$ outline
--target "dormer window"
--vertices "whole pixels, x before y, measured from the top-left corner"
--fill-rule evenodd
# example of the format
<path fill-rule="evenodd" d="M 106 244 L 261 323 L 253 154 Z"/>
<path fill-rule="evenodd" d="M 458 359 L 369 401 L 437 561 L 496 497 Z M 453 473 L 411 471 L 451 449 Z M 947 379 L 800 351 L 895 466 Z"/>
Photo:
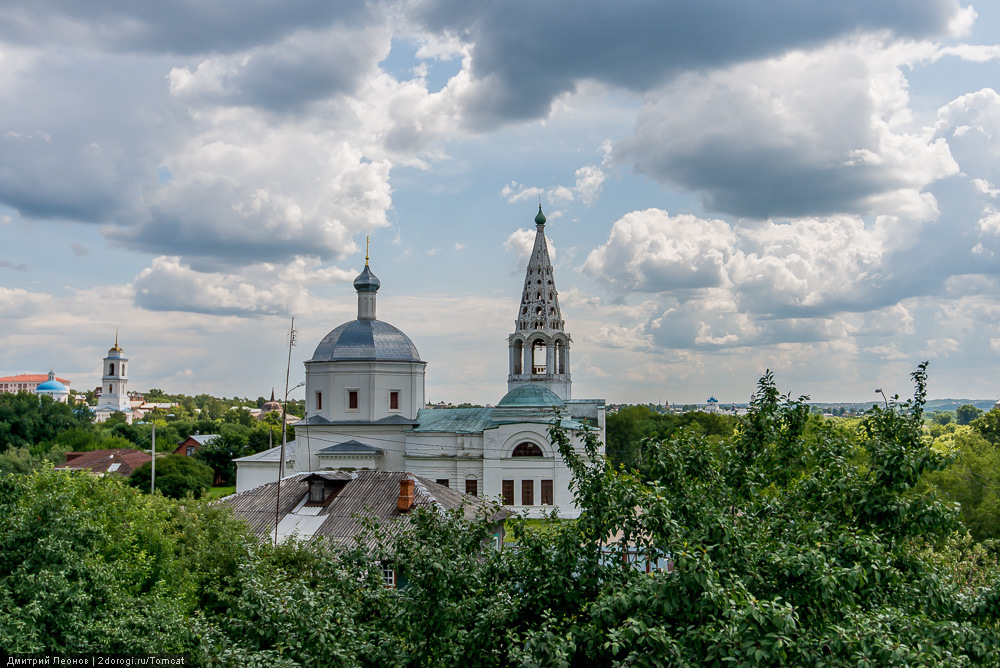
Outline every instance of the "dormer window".
<path fill-rule="evenodd" d="M 322 503 L 325 498 L 325 485 L 323 481 L 312 481 L 309 486 L 309 503 Z"/>

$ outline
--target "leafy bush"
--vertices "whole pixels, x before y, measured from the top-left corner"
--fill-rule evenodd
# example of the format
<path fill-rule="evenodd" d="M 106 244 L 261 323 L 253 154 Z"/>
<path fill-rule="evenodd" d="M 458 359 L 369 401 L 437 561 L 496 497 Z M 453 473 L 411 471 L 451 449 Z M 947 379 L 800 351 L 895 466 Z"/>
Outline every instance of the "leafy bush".
<path fill-rule="evenodd" d="M 203 463 L 192 458 L 181 455 L 170 455 L 157 459 L 155 490 L 167 497 L 177 499 L 182 498 L 189 494 L 196 498 L 200 498 L 212 485 L 214 475 L 212 469 Z M 148 493 L 151 489 L 152 475 L 152 463 L 148 462 L 135 470 L 128 480 L 131 486 Z"/>

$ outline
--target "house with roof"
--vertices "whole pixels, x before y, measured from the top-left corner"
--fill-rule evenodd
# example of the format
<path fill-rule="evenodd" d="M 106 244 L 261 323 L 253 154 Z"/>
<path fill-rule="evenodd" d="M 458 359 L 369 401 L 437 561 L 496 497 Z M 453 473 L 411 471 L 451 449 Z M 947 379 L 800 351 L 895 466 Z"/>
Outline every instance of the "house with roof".
<path fill-rule="evenodd" d="M 190 436 L 178 444 L 172 454 L 178 454 L 191 457 L 196 453 L 198 449 L 207 444 L 218 437 L 218 434 L 206 434 L 204 435 L 196 434 Z"/>
<path fill-rule="evenodd" d="M 277 481 L 223 498 L 217 503 L 230 507 L 236 516 L 243 518 L 254 532 L 263 537 L 274 536 L 276 518 L 278 539 L 322 537 L 337 544 L 353 546 L 356 536 L 363 531 L 366 520 L 373 519 L 386 526 L 391 534 L 405 530 L 411 512 L 419 507 L 441 511 L 460 509 L 468 520 L 484 519 L 500 523 L 499 532 L 506 513 L 485 501 L 407 472 L 360 470 L 354 471 L 332 470 L 293 474 L 281 481 L 280 498 Z"/>
<path fill-rule="evenodd" d="M 306 367 L 306 417 L 296 425 L 296 439 L 285 447 L 285 466 L 280 466 L 281 446 L 236 460 L 238 494 L 275 481 L 282 469 L 289 475 L 336 470 L 406 471 L 435 483 L 476 496 L 500 499 L 506 508 L 537 517 L 556 509 L 563 518 L 579 515 L 570 490 L 571 472 L 548 436 L 549 427 L 558 420 L 568 431 L 576 450 L 583 456 L 582 438 L 585 430 L 593 430 L 605 442 L 605 401 L 601 399 L 573 399 L 570 369 L 570 335 L 565 331 L 544 231 L 546 219 L 540 208 L 535 219 L 536 233 L 513 332 L 507 337 L 508 361 L 507 393 L 493 407 L 425 408 L 425 364 L 412 340 L 398 328 L 376 318 L 376 297 L 381 284 L 367 262 L 354 282 L 358 303 L 358 317 L 333 329 L 320 341 Z"/>
<path fill-rule="evenodd" d="M 151 460 L 151 456 L 147 453 L 137 450 L 136 449 L 110 449 L 81 452 L 67 452 L 65 462 L 56 466 L 55 469 L 64 469 L 76 471 L 85 471 L 101 476 L 111 474 L 128 477 L 138 468 Z"/>
<path fill-rule="evenodd" d="M 484 521 L 491 524 L 494 546 L 503 545 L 505 520 L 509 513 L 495 505 L 419 476 L 404 472 L 365 470 L 333 470 L 294 474 L 282 480 L 269 483 L 220 499 L 217 503 L 232 509 L 234 515 L 245 520 L 253 531 L 263 539 L 323 539 L 335 547 L 353 547 L 359 544 L 369 549 L 375 547 L 379 537 L 390 539 L 409 529 L 412 513 L 420 508 L 440 512 L 458 510 L 468 521 Z M 402 583 L 392 564 L 382 564 L 382 574 L 385 585 L 394 587 Z M 378 537 L 368 531 L 372 519 L 380 528 Z"/>

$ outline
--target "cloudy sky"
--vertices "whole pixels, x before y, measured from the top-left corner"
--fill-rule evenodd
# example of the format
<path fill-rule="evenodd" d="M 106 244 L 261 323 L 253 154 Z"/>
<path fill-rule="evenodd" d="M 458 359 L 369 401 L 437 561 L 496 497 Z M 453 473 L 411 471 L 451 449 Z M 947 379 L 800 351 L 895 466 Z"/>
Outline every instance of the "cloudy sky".
<path fill-rule="evenodd" d="M 573 338 L 574 396 L 622 401 L 745 402 L 763 370 L 772 368 L 783 390 L 825 401 L 869 401 L 877 388 L 908 394 L 910 370 L 930 359 L 932 397 L 996 398 L 1000 392 L 1000 7 L 954 0 L 730 0 L 625 2 L 420 0 L 357 2 L 250 0 L 123 2 L 115 0 L 6 0 L 0 11 L 0 374 L 56 372 L 81 390 L 97 386 L 103 357 L 119 329 L 133 389 L 257 397 L 283 385 L 289 318 L 295 316 L 292 384 L 323 334 L 357 313 L 352 281 L 363 265 L 365 237 L 371 235 L 372 268 L 382 281 L 378 316 L 408 332 L 428 364 L 427 391 L 430 400 L 496 402 L 505 391 L 507 353 L 539 200 L 546 211 L 563 314 Z"/>

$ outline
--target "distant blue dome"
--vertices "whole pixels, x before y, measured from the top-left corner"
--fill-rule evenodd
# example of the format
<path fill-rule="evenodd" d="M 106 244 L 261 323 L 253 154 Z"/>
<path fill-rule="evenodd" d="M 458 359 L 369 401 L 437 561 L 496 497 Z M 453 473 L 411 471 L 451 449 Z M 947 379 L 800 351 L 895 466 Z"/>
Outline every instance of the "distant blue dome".
<path fill-rule="evenodd" d="M 558 397 L 553 391 L 541 385 L 533 384 L 525 384 L 511 390 L 498 402 L 497 407 L 511 406 L 536 407 L 545 407 L 550 408 L 554 406 L 561 407 L 565 405 L 563 400 Z"/>
<path fill-rule="evenodd" d="M 39 384 L 36 388 L 36 393 L 68 393 L 68 388 L 63 384 L 57 380 L 49 380 Z"/>
<path fill-rule="evenodd" d="M 405 334 L 395 327 L 383 321 L 359 319 L 345 323 L 328 333 L 318 345 L 312 358 L 312 362 L 331 361 L 360 360 L 420 361 L 419 354 L 414 344 Z"/>

